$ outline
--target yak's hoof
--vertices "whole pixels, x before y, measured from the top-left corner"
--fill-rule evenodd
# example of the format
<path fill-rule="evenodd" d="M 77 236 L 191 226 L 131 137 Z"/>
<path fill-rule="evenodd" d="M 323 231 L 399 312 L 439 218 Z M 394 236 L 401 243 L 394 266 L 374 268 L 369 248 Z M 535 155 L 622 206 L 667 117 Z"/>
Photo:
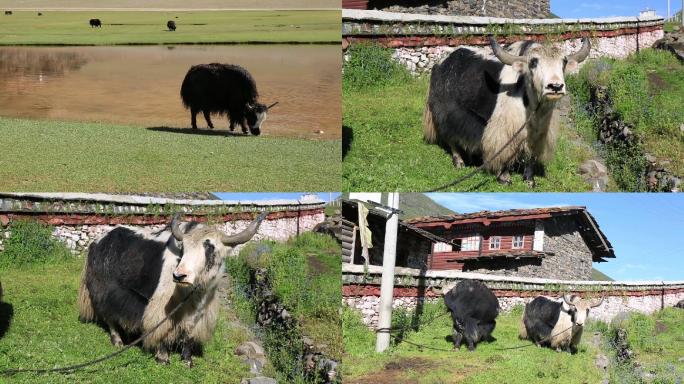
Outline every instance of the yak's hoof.
<path fill-rule="evenodd" d="M 111 344 L 116 347 L 123 347 L 124 345 L 123 341 L 119 337 L 111 336 Z"/>
<path fill-rule="evenodd" d="M 529 188 L 531 188 L 531 189 L 536 187 L 536 183 L 534 179 L 529 179 L 531 180 L 526 180 L 526 183 Z"/>
<path fill-rule="evenodd" d="M 158 357 L 155 357 L 156 362 L 163 365 L 168 365 L 170 364 L 169 359 L 168 357 L 164 358 L 160 357 L 156 356 Z"/>
<path fill-rule="evenodd" d="M 192 359 L 187 359 L 189 360 L 184 360 L 184 364 L 185 364 L 187 368 L 192 368 L 194 365 Z"/>
<path fill-rule="evenodd" d="M 465 165 L 465 164 L 461 157 L 457 155 L 453 155 L 455 156 L 452 156 L 452 163 L 455 168 L 459 169 L 464 167 Z"/>
<path fill-rule="evenodd" d="M 505 174 L 507 175 L 499 175 L 497 178 L 497 182 L 504 185 L 511 185 L 512 183 L 510 176 L 511 175 Z"/>

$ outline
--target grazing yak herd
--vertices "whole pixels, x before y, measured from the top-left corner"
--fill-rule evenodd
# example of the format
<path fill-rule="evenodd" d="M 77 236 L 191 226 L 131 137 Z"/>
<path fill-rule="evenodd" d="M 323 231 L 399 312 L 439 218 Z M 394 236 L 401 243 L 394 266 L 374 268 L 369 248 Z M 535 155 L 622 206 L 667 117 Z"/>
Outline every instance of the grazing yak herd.
<path fill-rule="evenodd" d="M 574 295 L 564 295 L 556 300 L 540 296 L 528 303 L 525 307 L 520 326 L 519 337 L 523 339 L 527 339 L 539 346 L 549 347 L 558 351 L 565 351 L 576 353 L 583 329 L 591 308 L 601 305 L 604 299 L 597 303 L 589 303 Z M 481 341 L 493 341 L 492 334 L 496 324 L 496 318 L 500 309 L 498 301 L 493 292 L 481 282 L 476 280 L 466 280 L 459 283 L 445 294 L 444 299 L 447 308 L 451 314 L 453 322 L 453 338 L 454 348 L 459 349 L 464 339 L 469 350 L 473 351 L 477 343 Z"/>
<path fill-rule="evenodd" d="M 552 155 L 559 128 L 552 121 L 556 104 L 566 92 L 564 74 L 577 68 L 588 56 L 591 48 L 589 39 L 584 38 L 578 52 L 564 57 L 556 46 L 531 41 L 517 42 L 504 49 L 490 35 L 490 43 L 493 54 L 489 54 L 483 50 L 463 47 L 454 51 L 444 60 L 433 67 L 423 117 L 424 140 L 428 143 L 437 144 L 451 153 L 453 164 L 457 168 L 482 162 L 484 168 L 496 175 L 499 183 L 511 184 L 510 172 L 516 164 L 525 163 L 523 177 L 530 187 L 534 187 L 535 168 L 541 163 L 549 160 Z"/>
<path fill-rule="evenodd" d="M 216 290 L 224 270 L 224 260 L 235 246 L 245 243 L 254 236 L 266 214 L 262 213 L 243 231 L 236 234 L 227 234 L 215 227 L 194 223 L 180 223 L 177 216 L 167 228 L 157 232 L 124 226 L 117 226 L 90 245 L 78 295 L 79 319 L 83 322 L 97 322 L 108 330 L 113 345 L 120 346 L 142 335 L 146 335 L 142 342 L 143 348 L 155 352 L 158 363 L 169 364 L 169 352 L 180 351 L 182 360 L 190 367 L 192 363 L 192 356 L 201 352 L 202 344 L 211 338 L 216 325 L 219 305 Z"/>

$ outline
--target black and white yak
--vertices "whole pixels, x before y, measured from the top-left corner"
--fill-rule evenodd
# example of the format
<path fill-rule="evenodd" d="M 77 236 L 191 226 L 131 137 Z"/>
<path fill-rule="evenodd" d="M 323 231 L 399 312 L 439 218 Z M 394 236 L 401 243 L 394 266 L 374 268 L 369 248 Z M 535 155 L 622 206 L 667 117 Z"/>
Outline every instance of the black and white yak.
<path fill-rule="evenodd" d="M 170 31 L 175 31 L 176 29 L 176 25 L 175 21 L 171 20 L 170 19 L 167 23 L 167 29 Z"/>
<path fill-rule="evenodd" d="M 597 303 L 586 302 L 576 295 L 564 295 L 556 300 L 539 296 L 526 305 L 520 326 L 519 335 L 520 339 L 528 339 L 540 346 L 546 346 L 560 351 L 564 350 L 575 354 L 583 332 L 583 328 L 591 308 L 601 306 L 603 299 Z"/>
<path fill-rule="evenodd" d="M 454 348 L 459 349 L 464 338 L 469 351 L 473 351 L 478 342 L 492 339 L 491 335 L 496 325 L 496 318 L 499 312 L 499 304 L 498 300 L 491 290 L 483 283 L 477 280 L 463 280 L 445 294 L 444 299 L 446 305 L 451 314 L 453 322 L 453 336 Z"/>
<path fill-rule="evenodd" d="M 553 111 L 557 102 L 566 92 L 564 74 L 577 68 L 578 64 L 587 58 L 590 52 L 590 41 L 584 37 L 582 48 L 575 54 L 563 56 L 557 47 L 531 41 L 517 42 L 504 49 L 490 36 L 493 54 L 488 54 L 483 50 L 462 47 L 454 51 L 442 62 L 433 67 L 424 113 L 424 138 L 426 142 L 438 144 L 451 153 L 454 166 L 458 168 L 481 160 L 487 170 L 495 174 L 500 183 L 510 183 L 510 171 L 519 160 L 527 160 L 523 176 L 530 187 L 534 187 L 534 167 L 539 162 L 547 161 L 552 155 L 558 132 L 557 124 L 552 123 Z M 514 138 L 515 133 L 524 125 L 533 112 L 535 113 L 520 134 Z"/>
<path fill-rule="evenodd" d="M 261 126 L 267 117 L 268 110 L 277 104 L 277 102 L 269 106 L 257 102 L 258 94 L 255 82 L 251 74 L 245 69 L 237 65 L 212 63 L 192 66 L 186 74 L 181 87 L 181 96 L 183 103 L 191 112 L 191 123 L 193 129 L 197 129 L 196 116 L 201 110 L 209 127 L 214 128 L 210 118 L 211 113 L 227 114 L 230 122 L 229 129 L 233 131 L 236 123 L 240 125 L 243 133 L 247 134 L 247 126 L 253 135 L 259 135 Z"/>
<path fill-rule="evenodd" d="M 82 322 L 97 322 L 108 328 L 112 344 L 118 346 L 150 331 L 187 297 L 187 301 L 168 319 L 141 342 L 144 349 L 156 352 L 156 360 L 167 365 L 170 352 L 180 349 L 182 360 L 192 367 L 192 355 L 201 350 L 201 345 L 211 339 L 216 324 L 219 305 L 216 290 L 224 268 L 224 261 L 233 247 L 248 241 L 255 235 L 264 216 L 265 212 L 240 233 L 229 235 L 215 227 L 194 223 L 180 223 L 176 216 L 169 227 L 159 232 L 124 226 L 117 226 L 90 245 L 79 291 L 79 317 Z"/>

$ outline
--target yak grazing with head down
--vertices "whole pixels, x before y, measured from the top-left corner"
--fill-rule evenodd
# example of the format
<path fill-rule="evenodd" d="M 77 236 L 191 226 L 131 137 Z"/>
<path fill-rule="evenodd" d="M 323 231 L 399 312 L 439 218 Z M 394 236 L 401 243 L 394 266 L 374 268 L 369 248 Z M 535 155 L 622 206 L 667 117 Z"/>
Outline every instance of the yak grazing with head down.
<path fill-rule="evenodd" d="M 451 313 L 453 324 L 453 340 L 455 349 L 459 349 L 464 337 L 469 351 L 473 351 L 477 343 L 483 340 L 491 339 L 491 335 L 496 325 L 496 320 L 499 310 L 499 304 L 497 298 L 487 286 L 478 280 L 464 280 L 459 283 L 447 293 L 444 298 L 446 306 Z"/>
<path fill-rule="evenodd" d="M 528 158 L 523 177 L 530 187 L 534 187 L 534 168 L 537 162 L 548 160 L 553 152 L 557 134 L 557 126 L 551 122 L 556 103 L 566 92 L 564 72 L 575 70 L 580 62 L 586 59 L 590 51 L 590 41 L 585 38 L 581 49 L 575 54 L 564 56 L 554 46 L 530 41 L 513 43 L 506 51 L 490 36 L 493 56 L 487 55 L 484 51 L 466 48 L 457 49 L 440 64 L 436 64 L 433 68 L 424 114 L 424 137 L 427 143 L 436 143 L 452 153 L 454 167 L 460 167 L 474 159 L 481 159 L 487 169 L 497 175 L 497 180 L 502 183 L 510 183 L 509 171 L 518 160 Z M 530 119 L 528 123 L 518 136 L 514 134 Z"/>
<path fill-rule="evenodd" d="M 143 348 L 155 351 L 157 361 L 165 364 L 169 362 L 169 352 L 180 348 L 182 360 L 192 367 L 192 354 L 201 350 L 202 344 L 211 338 L 217 321 L 218 303 L 216 289 L 222 274 L 225 258 L 233 247 L 248 241 L 254 236 L 264 216 L 265 212 L 240 233 L 228 235 L 217 228 L 194 223 L 179 224 L 176 216 L 168 229 L 156 232 L 123 226 L 118 226 L 90 245 L 79 291 L 80 320 L 84 322 L 98 322 L 107 327 L 110 333 L 112 343 L 117 346 L 123 345 L 122 337 L 128 339 L 152 331 L 142 342 Z M 153 331 L 154 327 L 168 316 L 177 307 L 177 311 Z"/>
<path fill-rule="evenodd" d="M 573 295 L 564 295 L 561 299 L 554 300 L 541 296 L 536 298 L 526 305 L 520 326 L 519 335 L 520 339 L 529 339 L 539 346 L 548 346 L 558 351 L 565 350 L 575 353 L 583 332 L 583 328 L 588 316 L 590 309 L 602 305 L 603 297 L 597 305 L 584 301 L 579 296 Z"/>
<path fill-rule="evenodd" d="M 248 71 L 241 67 L 236 65 L 212 63 L 192 66 L 184 78 L 181 88 L 181 97 L 186 108 L 191 109 L 191 121 L 193 129 L 197 129 L 196 116 L 201 110 L 209 127 L 214 128 L 210 118 L 210 113 L 228 114 L 230 123 L 230 130 L 233 131 L 236 123 L 242 127 L 243 133 L 247 133 L 247 125 L 252 135 L 260 135 L 260 125 L 266 120 L 268 110 L 278 103 L 267 106 L 257 102 L 258 94 L 254 79 Z"/>

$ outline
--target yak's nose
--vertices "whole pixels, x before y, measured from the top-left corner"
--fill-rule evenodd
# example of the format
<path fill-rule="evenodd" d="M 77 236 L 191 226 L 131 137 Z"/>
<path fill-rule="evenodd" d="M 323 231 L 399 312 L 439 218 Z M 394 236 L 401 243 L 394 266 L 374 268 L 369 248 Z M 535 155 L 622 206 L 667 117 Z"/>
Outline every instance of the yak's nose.
<path fill-rule="evenodd" d="M 551 83 L 547 85 L 547 88 L 551 90 L 552 91 L 557 93 L 562 91 L 564 87 L 564 84 L 560 83 Z"/>
<path fill-rule="evenodd" d="M 187 276 L 186 274 L 179 274 L 175 272 L 173 272 L 173 280 L 176 282 L 180 282 L 184 280 Z"/>

